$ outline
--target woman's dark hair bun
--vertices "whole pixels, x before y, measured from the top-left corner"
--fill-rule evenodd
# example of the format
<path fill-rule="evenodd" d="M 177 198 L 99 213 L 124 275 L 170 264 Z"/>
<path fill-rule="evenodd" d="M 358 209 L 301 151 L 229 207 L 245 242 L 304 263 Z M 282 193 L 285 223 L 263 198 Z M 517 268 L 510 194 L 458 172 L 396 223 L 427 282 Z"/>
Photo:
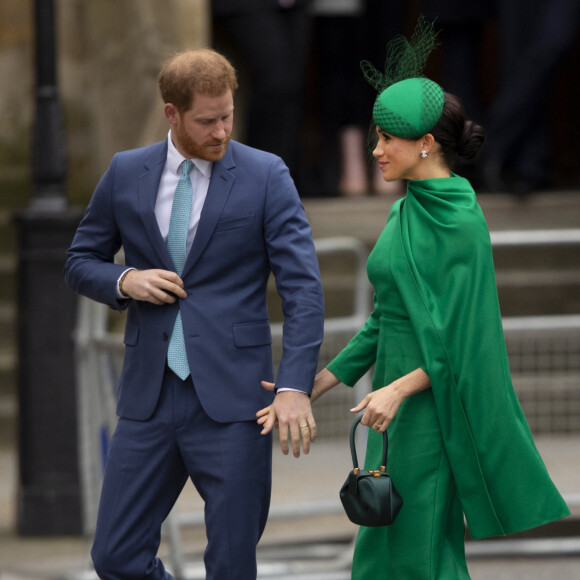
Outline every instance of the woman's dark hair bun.
<path fill-rule="evenodd" d="M 478 154 L 482 147 L 485 139 L 485 133 L 482 126 L 470 120 L 466 120 L 464 124 L 462 133 L 457 146 L 457 156 L 462 159 L 469 160 L 474 158 Z"/>
<path fill-rule="evenodd" d="M 467 161 L 474 158 L 482 147 L 485 137 L 485 133 L 482 126 L 466 118 L 465 110 L 459 98 L 452 94 L 445 93 L 442 115 L 436 125 L 430 132 L 441 147 L 444 159 L 449 168 L 453 169 L 458 157 Z"/>

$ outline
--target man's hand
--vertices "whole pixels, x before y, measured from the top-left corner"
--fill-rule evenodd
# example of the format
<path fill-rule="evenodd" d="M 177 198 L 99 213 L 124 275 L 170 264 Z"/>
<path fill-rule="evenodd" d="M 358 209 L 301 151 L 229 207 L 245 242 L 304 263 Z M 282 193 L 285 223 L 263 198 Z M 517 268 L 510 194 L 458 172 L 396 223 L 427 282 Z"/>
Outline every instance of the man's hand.
<path fill-rule="evenodd" d="M 183 282 L 179 276 L 174 272 L 158 269 L 151 269 L 147 270 L 129 270 L 125 276 L 122 285 L 121 292 L 131 298 L 137 300 L 146 301 L 158 305 L 175 303 L 178 298 L 185 299 L 187 295 L 183 288 Z"/>
<path fill-rule="evenodd" d="M 316 424 L 312 412 L 308 394 L 294 391 L 283 391 L 278 393 L 270 406 L 258 412 L 258 423 L 263 425 L 262 435 L 270 432 L 277 423 L 282 451 L 285 455 L 289 452 L 288 432 L 290 432 L 290 438 L 294 457 L 298 458 L 300 454 L 300 445 L 302 440 L 302 447 L 305 454 L 309 454 L 310 444 L 316 439 Z M 274 384 L 262 380 L 262 386 L 268 390 L 274 390 Z"/>

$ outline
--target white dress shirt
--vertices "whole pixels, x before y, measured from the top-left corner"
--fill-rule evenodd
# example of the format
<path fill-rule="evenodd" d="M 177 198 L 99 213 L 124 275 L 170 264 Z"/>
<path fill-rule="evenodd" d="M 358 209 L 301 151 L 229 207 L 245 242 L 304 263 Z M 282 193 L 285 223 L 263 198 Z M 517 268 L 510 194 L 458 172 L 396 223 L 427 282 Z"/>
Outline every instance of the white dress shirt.
<path fill-rule="evenodd" d="M 160 231 L 164 241 L 167 242 L 171 213 L 175 191 L 182 172 L 181 163 L 186 159 L 176 148 L 171 139 L 171 131 L 167 136 L 168 145 L 168 151 L 157 194 L 155 208 L 155 214 Z M 187 253 L 191 249 L 207 194 L 212 170 L 212 162 L 199 159 L 192 159 L 194 166 L 190 172 L 190 177 L 192 184 L 193 196 L 189 227 L 186 245 Z M 125 299 L 120 291 L 119 284 L 126 271 L 134 268 L 129 267 L 121 275 L 117 281 L 117 299 Z"/>
<path fill-rule="evenodd" d="M 182 172 L 180 165 L 185 159 L 176 148 L 171 139 L 171 134 L 169 134 L 167 159 L 162 174 L 155 204 L 155 213 L 161 234 L 164 240 L 167 241 L 172 207 L 175 191 Z M 212 162 L 199 159 L 192 159 L 194 166 L 189 174 L 192 183 L 193 197 L 186 248 L 189 253 L 192 246 L 199 222 L 201 213 L 208 191 L 212 167 Z"/>

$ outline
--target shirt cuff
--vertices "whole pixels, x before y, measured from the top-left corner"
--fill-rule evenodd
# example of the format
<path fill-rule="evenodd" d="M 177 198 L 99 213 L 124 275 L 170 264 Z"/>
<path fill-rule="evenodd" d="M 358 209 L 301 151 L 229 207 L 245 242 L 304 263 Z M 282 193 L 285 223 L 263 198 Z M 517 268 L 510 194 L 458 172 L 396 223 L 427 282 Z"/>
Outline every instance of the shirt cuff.
<path fill-rule="evenodd" d="M 298 392 L 305 394 L 309 396 L 307 392 L 303 390 L 299 389 L 291 388 L 286 387 L 285 389 L 284 387 L 282 388 L 276 389 L 276 393 L 285 391 Z"/>
<path fill-rule="evenodd" d="M 123 277 L 128 271 L 136 269 L 131 267 L 126 269 L 121 273 L 121 274 L 117 280 L 116 287 L 116 296 L 118 300 L 127 300 L 129 297 L 122 294 L 120 290 L 120 282 Z"/>

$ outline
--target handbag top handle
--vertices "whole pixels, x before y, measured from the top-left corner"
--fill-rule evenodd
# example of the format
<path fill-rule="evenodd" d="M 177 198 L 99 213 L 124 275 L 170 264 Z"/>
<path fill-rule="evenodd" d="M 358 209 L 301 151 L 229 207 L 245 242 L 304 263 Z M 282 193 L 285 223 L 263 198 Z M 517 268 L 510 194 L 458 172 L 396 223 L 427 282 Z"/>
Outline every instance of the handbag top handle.
<path fill-rule="evenodd" d="M 361 421 L 362 415 L 355 419 L 351 427 L 350 432 L 350 447 L 354 470 L 356 474 L 360 473 L 356 451 L 355 440 L 355 432 L 357 427 Z M 388 440 L 387 429 L 383 433 L 383 451 L 380 469 L 381 472 L 386 472 L 386 467 L 388 448 Z"/>

